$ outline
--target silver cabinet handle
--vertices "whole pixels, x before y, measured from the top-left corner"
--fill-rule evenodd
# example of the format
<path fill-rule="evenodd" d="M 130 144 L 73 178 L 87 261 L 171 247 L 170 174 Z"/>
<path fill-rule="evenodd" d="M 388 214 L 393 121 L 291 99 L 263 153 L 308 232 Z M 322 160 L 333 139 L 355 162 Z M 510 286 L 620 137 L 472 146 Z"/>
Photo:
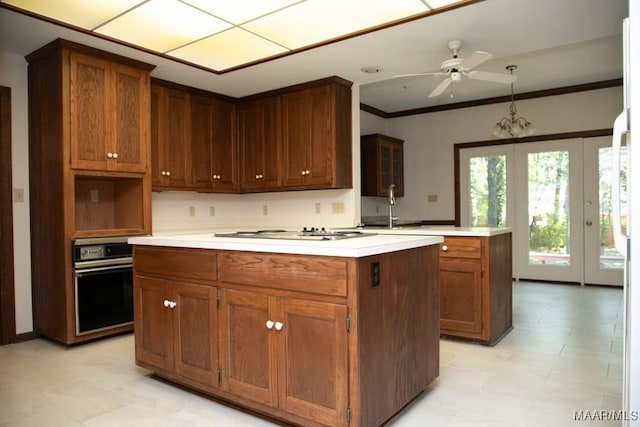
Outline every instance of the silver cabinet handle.
<path fill-rule="evenodd" d="M 446 245 L 442 245 L 442 250 L 443 252 L 447 252 L 448 250 L 448 246 Z"/>
<path fill-rule="evenodd" d="M 164 307 L 169 307 L 170 305 L 170 301 L 165 299 L 163 303 Z"/>
<path fill-rule="evenodd" d="M 108 152 L 107 155 L 108 158 L 113 158 L 114 156 L 114 154 L 110 152 Z"/>
<path fill-rule="evenodd" d="M 116 159 L 118 158 L 118 153 L 113 153 L 113 158 Z"/>
<path fill-rule="evenodd" d="M 279 322 L 275 322 L 275 328 L 278 332 L 279 331 L 283 328 L 283 323 Z"/>
<path fill-rule="evenodd" d="M 270 320 L 269 319 L 266 323 L 267 330 L 268 329 L 272 329 L 274 325 L 274 322 Z"/>

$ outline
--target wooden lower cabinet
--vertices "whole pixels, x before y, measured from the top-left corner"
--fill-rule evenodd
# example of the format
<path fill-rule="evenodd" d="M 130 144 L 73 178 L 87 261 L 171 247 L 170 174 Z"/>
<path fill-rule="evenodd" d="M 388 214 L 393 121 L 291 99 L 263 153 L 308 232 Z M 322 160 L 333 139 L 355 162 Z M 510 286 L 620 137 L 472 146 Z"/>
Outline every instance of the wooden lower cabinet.
<path fill-rule="evenodd" d="M 381 426 L 422 392 L 439 374 L 438 285 L 438 245 L 426 247 L 360 258 L 142 246 L 134 246 L 134 264 L 136 363 L 163 377 L 259 413 L 299 426 Z"/>
<path fill-rule="evenodd" d="M 216 303 L 217 289 L 210 286 L 140 276 L 136 278 L 135 294 L 136 314 L 135 324 L 136 344 L 136 358 L 139 364 L 148 368 L 171 372 L 186 379 L 209 385 L 216 385 L 218 376 L 217 337 L 217 316 Z"/>
<path fill-rule="evenodd" d="M 511 256 L 511 232 L 489 237 L 445 237 L 440 249 L 440 329 L 442 335 L 467 339 L 493 345 L 512 329 L 512 279 Z"/>
<path fill-rule="evenodd" d="M 244 398 L 279 408 L 289 413 L 326 425 L 342 425 L 346 422 L 348 380 L 343 374 L 347 368 L 346 306 L 291 298 L 283 298 L 249 292 L 222 289 L 221 294 L 221 346 L 225 351 L 221 354 L 222 378 L 221 387 L 226 391 Z"/>

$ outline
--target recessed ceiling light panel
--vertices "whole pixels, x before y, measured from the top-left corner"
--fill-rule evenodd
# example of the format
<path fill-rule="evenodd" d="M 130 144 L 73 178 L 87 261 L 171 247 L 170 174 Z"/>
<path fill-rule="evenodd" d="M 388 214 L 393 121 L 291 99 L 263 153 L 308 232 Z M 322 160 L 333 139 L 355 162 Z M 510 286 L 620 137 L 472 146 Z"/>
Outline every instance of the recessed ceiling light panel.
<path fill-rule="evenodd" d="M 96 32 L 130 43 L 163 53 L 193 41 L 216 33 L 232 26 L 223 21 L 176 0 L 152 0 L 98 28 Z"/>
<path fill-rule="evenodd" d="M 233 28 L 168 53 L 171 56 L 216 70 L 223 70 L 263 58 L 285 53 L 286 49 L 248 32 L 240 28 Z"/>
<path fill-rule="evenodd" d="M 430 11 L 420 0 L 353 0 L 349 1 L 339 0 L 308 0 L 285 9 L 248 23 L 242 26 L 253 32 L 259 33 L 279 44 L 295 49 L 314 44 L 409 16 Z"/>
<path fill-rule="evenodd" d="M 122 13 L 140 3 L 142 0 L 93 0 L 89 1 L 67 0 L 3 0 L 2 3 L 14 6 L 22 9 L 85 29 L 92 29 L 119 14 Z"/>
<path fill-rule="evenodd" d="M 302 0 L 240 0 L 222 1 L 200 0 L 182 0 L 185 2 L 225 20 L 237 25 L 267 14 L 301 1 Z"/>

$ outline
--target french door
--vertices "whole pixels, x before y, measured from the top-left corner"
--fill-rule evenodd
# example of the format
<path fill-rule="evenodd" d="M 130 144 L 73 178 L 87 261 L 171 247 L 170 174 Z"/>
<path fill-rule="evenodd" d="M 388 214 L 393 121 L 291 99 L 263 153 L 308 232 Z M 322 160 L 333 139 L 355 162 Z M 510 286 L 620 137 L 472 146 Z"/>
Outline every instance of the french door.
<path fill-rule="evenodd" d="M 512 227 L 513 231 L 513 273 L 515 278 L 596 284 L 622 285 L 622 257 L 614 250 L 611 236 L 610 181 L 610 139 L 604 137 L 502 145 L 464 149 L 460 153 L 460 181 L 461 225 L 466 226 Z"/>

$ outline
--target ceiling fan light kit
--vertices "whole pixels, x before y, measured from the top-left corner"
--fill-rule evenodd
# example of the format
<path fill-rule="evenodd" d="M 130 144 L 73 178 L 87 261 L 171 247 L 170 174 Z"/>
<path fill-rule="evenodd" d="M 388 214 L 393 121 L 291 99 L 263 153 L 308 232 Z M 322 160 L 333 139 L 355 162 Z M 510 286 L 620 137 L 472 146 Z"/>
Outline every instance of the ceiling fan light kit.
<path fill-rule="evenodd" d="M 511 83 L 511 102 L 509 110 L 509 117 L 505 117 L 499 120 L 494 126 L 492 131 L 493 135 L 499 138 L 517 138 L 532 135 L 535 131 L 535 129 L 531 123 L 525 117 L 516 117 L 517 113 L 517 108 L 514 101 L 513 83 Z M 513 75 L 513 71 L 517 69 L 517 65 L 510 65 L 505 68 Z"/>

